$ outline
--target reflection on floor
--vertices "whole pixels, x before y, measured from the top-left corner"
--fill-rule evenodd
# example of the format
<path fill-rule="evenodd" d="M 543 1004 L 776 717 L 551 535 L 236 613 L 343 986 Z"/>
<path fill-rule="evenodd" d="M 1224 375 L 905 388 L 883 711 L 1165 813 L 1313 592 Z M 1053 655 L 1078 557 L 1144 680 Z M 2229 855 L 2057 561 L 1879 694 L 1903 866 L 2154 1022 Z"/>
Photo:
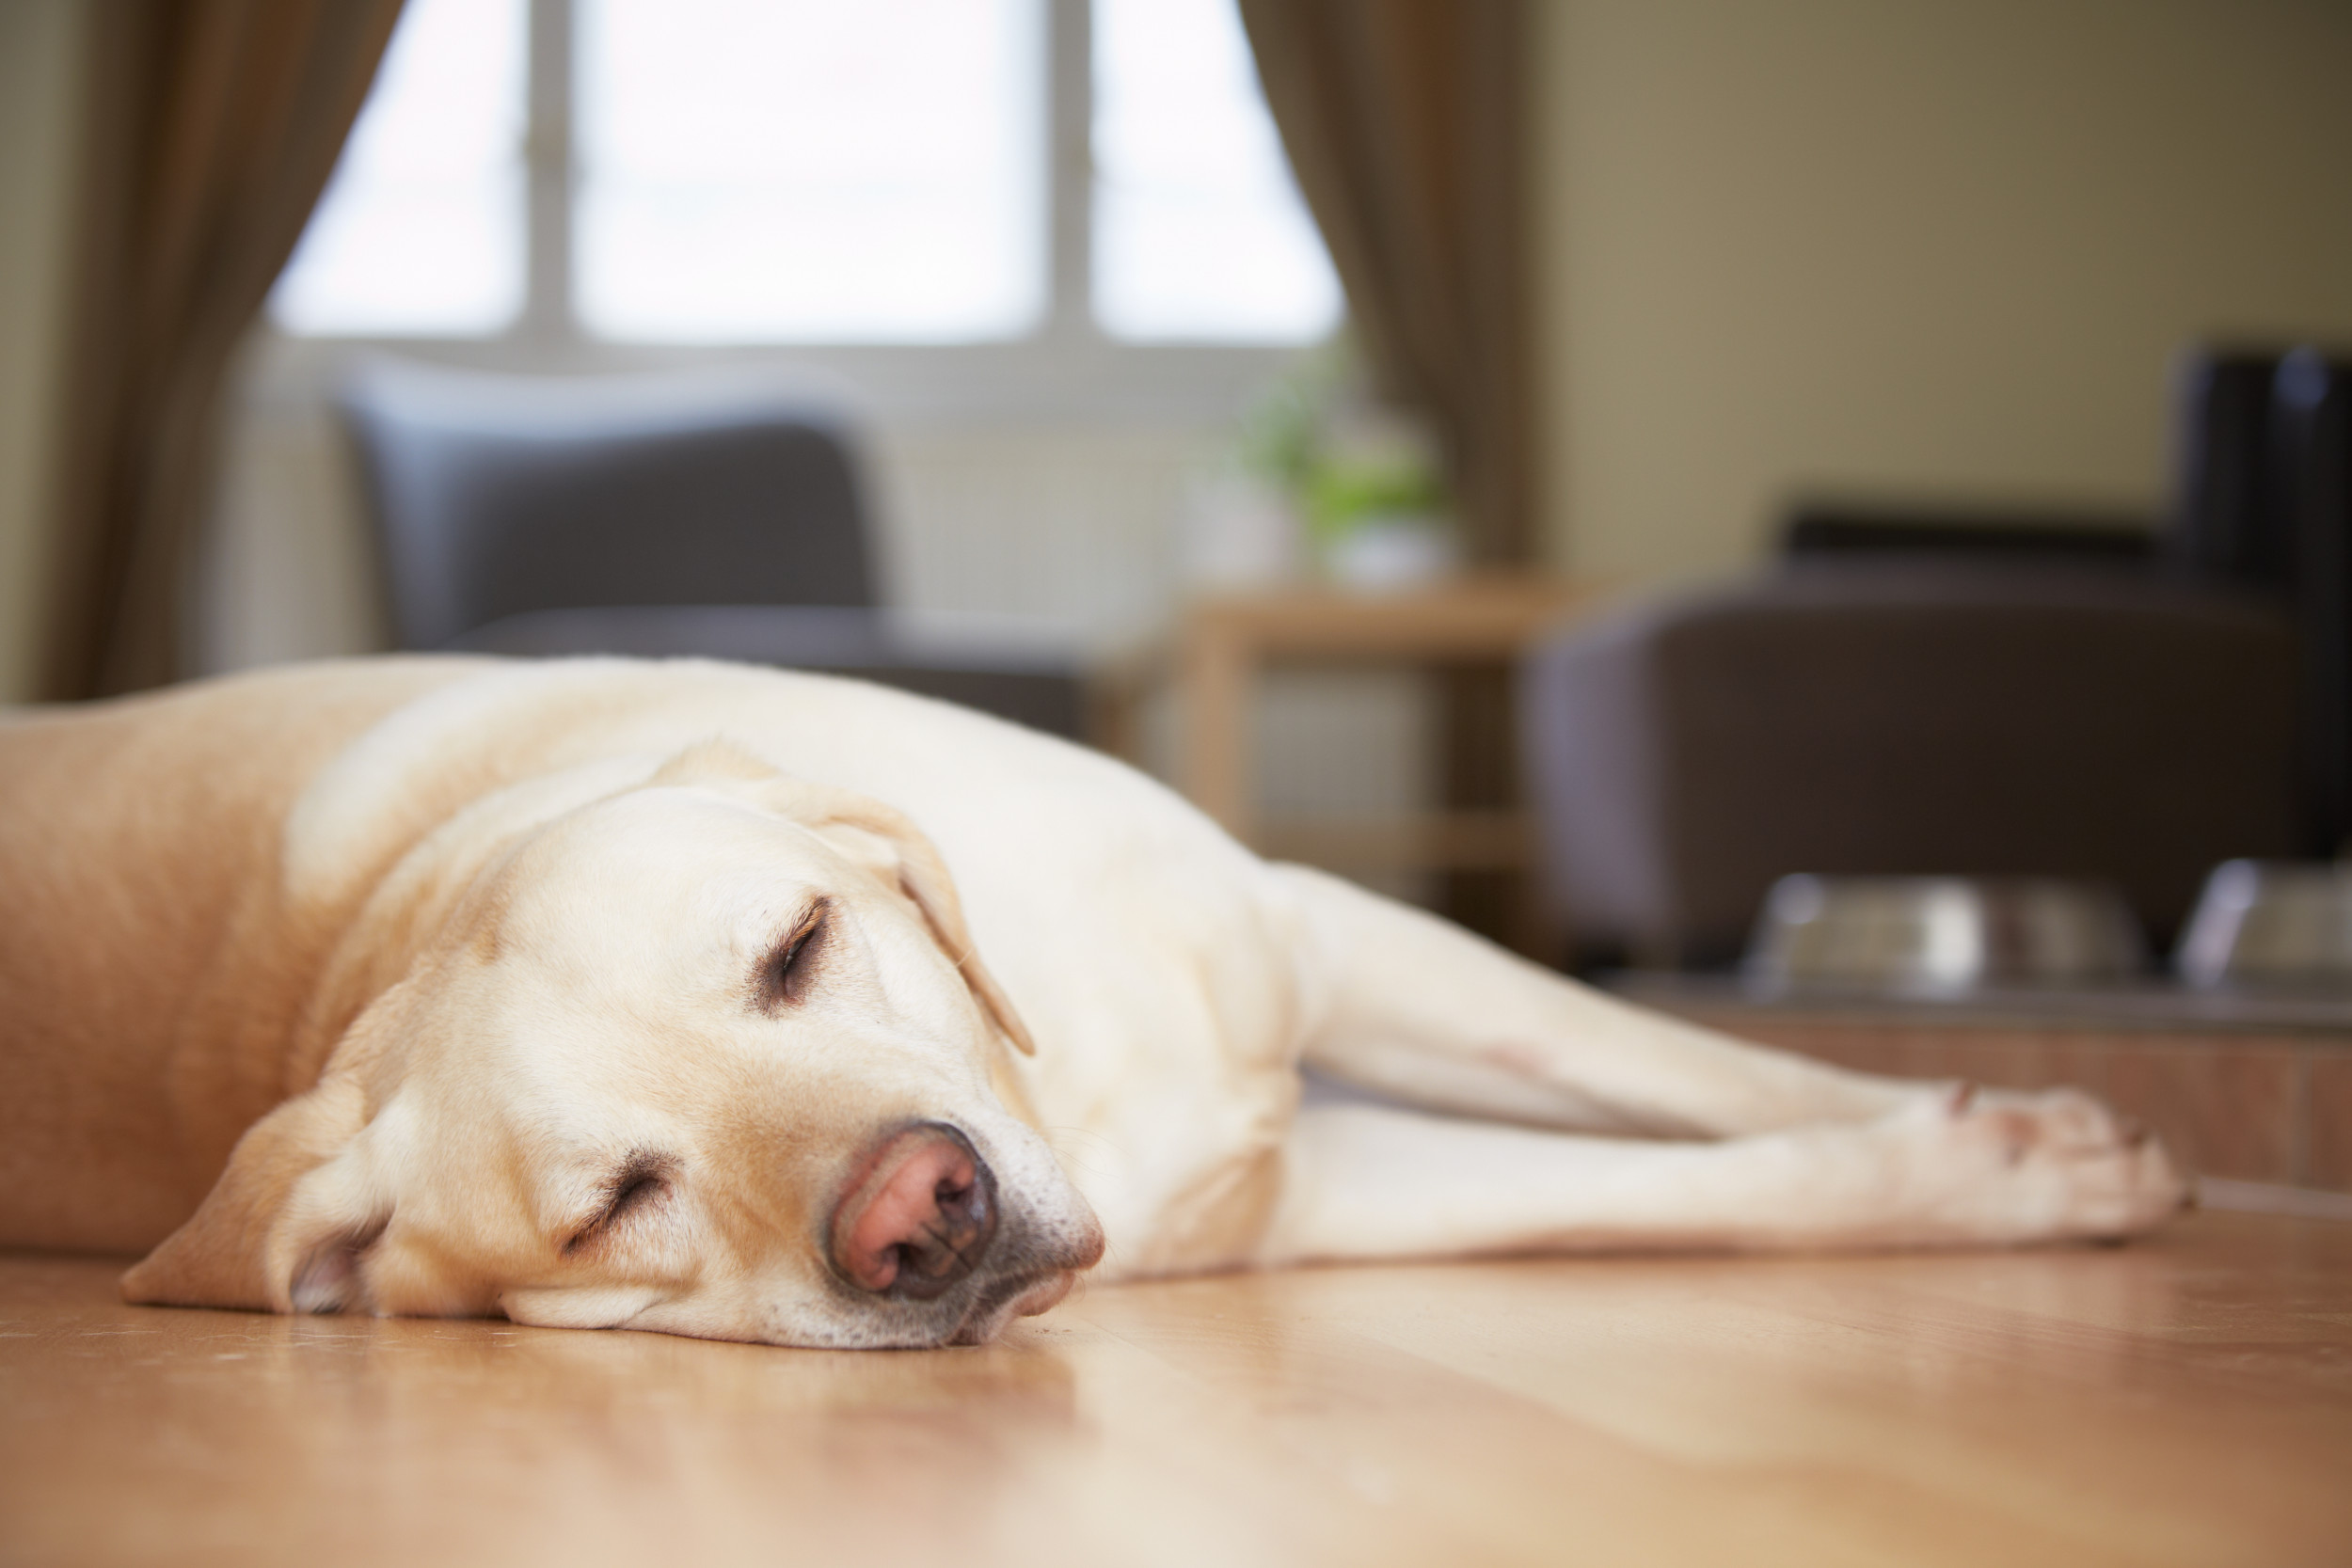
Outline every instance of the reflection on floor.
<path fill-rule="evenodd" d="M 1599 1260 L 1319 1271 L 1093 1290 L 985 1350 L 825 1354 L 481 1323 L 272 1318 L 119 1307 L 106 1261 L 0 1256 L 0 1558 L 11 1561 L 1119 1563 L 2312 1563 L 2352 1559 L 2352 1224 L 2208 1212 L 2133 1248 L 1860 1259 Z"/>

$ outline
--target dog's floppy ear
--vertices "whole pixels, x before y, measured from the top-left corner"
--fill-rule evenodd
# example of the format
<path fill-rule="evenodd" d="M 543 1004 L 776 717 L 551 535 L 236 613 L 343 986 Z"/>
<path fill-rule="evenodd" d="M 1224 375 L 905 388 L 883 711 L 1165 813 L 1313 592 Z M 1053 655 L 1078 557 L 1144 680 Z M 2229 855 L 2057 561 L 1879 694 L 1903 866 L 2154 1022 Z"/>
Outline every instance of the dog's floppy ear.
<path fill-rule="evenodd" d="M 1002 988 L 977 956 L 950 874 L 934 846 L 906 816 L 881 802 L 847 792 L 818 788 L 792 779 L 782 783 L 799 798 L 790 816 L 832 835 L 836 844 L 900 890 L 921 912 L 935 940 L 958 968 L 974 995 L 1008 1039 L 1025 1055 L 1036 1055 L 1034 1040 Z M 872 842 L 856 847 L 840 843 L 846 835 L 857 835 Z"/>
<path fill-rule="evenodd" d="M 951 877 L 935 846 L 906 816 L 872 798 L 787 775 L 728 742 L 718 740 L 699 744 L 667 762 L 651 782 L 655 784 L 734 784 L 780 815 L 823 834 L 838 848 L 907 896 L 921 912 L 934 939 L 957 967 L 977 1000 L 1008 1040 L 1024 1054 L 1036 1055 L 1035 1042 L 1004 990 L 977 956 Z"/>
<path fill-rule="evenodd" d="M 331 1313 L 359 1304 L 358 1255 L 384 1229 L 388 1215 L 364 1202 L 342 1156 L 365 1122 L 365 1094 L 355 1078 L 339 1074 L 279 1106 L 247 1131 L 235 1147 L 226 1169 L 195 1214 L 121 1278 L 121 1296 L 130 1303 Z"/>

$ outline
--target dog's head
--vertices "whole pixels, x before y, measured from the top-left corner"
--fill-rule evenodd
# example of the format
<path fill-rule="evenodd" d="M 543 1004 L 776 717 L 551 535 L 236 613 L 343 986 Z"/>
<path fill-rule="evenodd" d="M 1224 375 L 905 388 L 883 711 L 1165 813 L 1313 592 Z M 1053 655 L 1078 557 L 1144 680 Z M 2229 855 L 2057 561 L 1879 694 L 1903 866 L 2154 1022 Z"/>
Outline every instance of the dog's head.
<path fill-rule="evenodd" d="M 199 1212 L 124 1278 L 132 1301 L 406 1314 L 497 1314 L 542 1325 L 633 1327 L 790 1344 L 899 1347 L 986 1339 L 1014 1315 L 1046 1310 L 1101 1254 L 1100 1227 L 1021 1110 L 1009 1052 L 1034 1049 L 1009 1002 L 976 956 L 940 857 L 910 822 L 877 801 L 790 779 L 723 745 L 697 748 L 636 787 L 576 807 L 504 839 L 469 873 L 415 964 L 351 1023 L 317 1085 L 251 1128 Z"/>

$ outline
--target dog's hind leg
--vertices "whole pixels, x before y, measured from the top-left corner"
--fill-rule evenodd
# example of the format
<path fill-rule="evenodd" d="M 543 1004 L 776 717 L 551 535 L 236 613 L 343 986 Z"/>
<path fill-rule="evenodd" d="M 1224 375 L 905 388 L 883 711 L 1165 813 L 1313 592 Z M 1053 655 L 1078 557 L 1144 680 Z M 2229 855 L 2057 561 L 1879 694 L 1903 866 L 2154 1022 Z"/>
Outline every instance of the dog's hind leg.
<path fill-rule="evenodd" d="M 1932 1099 L 1950 1086 L 1871 1077 L 1741 1041 L 1622 1003 L 1516 957 L 1442 920 L 1310 869 L 1279 865 L 1272 870 L 1295 923 L 1304 1018 L 1304 1063 L 1332 1077 L 1429 1108 L 1579 1131 L 1691 1138 L 1722 1137 L 1832 1122 L 1861 1122 Z"/>
<path fill-rule="evenodd" d="M 1949 1090 L 1867 1122 L 1813 1126 L 1704 1143 L 1609 1139 L 1467 1122 L 1379 1106 L 1322 1106 L 1302 1111 L 1285 1145 L 1284 1185 L 1254 1261 L 1264 1264 L 1554 1252 L 1708 1249 L 1763 1251 L 1981 1244 L 2126 1236 L 2154 1227 L 2181 1207 L 2185 1187 L 2153 1139 L 2120 1133 L 2108 1113 L 2086 1096 L 2059 1094 L 2017 1106 Z"/>

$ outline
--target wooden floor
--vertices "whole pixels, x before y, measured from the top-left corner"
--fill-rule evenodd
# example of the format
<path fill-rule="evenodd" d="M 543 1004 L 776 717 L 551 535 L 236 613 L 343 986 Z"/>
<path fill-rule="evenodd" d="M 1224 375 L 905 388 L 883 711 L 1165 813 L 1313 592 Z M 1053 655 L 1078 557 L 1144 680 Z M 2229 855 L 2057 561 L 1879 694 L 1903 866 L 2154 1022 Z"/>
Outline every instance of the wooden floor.
<path fill-rule="evenodd" d="M 2207 1212 L 2135 1248 L 2025 1254 L 1788 1260 L 1620 1260 L 1319 1271 L 1092 1291 L 988 1349 L 918 1353 L 816 1353 L 474 1323 L 277 1318 L 120 1307 L 104 1261 L 0 1256 L 0 1558 L 9 1562 L 597 1563 L 1173 1563 L 2246 1564 L 2352 1562 L 2352 1224 Z"/>

